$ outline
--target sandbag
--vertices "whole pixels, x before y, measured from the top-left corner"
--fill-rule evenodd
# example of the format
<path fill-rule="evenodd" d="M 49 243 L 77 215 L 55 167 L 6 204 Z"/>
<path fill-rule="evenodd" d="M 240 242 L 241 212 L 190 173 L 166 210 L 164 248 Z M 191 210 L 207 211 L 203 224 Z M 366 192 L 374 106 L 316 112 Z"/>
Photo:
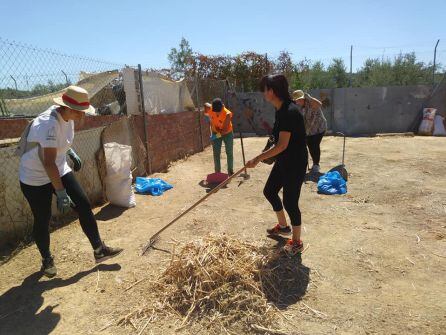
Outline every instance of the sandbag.
<path fill-rule="evenodd" d="M 347 186 L 346 182 L 338 171 L 332 171 L 334 172 L 329 172 L 325 174 L 320 177 L 317 185 L 318 187 L 318 193 L 324 194 L 328 195 L 343 194 L 347 193 Z"/>
<path fill-rule="evenodd" d="M 436 112 L 436 108 L 424 108 L 423 111 L 423 116 L 422 121 L 420 124 L 418 134 L 421 135 L 432 135 L 434 128 L 434 120 Z"/>
<path fill-rule="evenodd" d="M 131 146 L 119 144 L 119 143 L 112 142 L 104 144 L 104 151 L 106 167 L 105 187 L 106 191 L 106 196 L 109 202 L 114 205 L 128 208 L 136 206 L 135 196 L 132 189 L 132 177 L 131 168 L 132 156 L 131 154 L 132 150 Z"/>
<path fill-rule="evenodd" d="M 436 136 L 446 136 L 446 135 L 445 122 L 444 124 L 445 119 L 444 117 L 440 115 L 436 115 L 434 121 L 434 128 L 433 135 Z"/>

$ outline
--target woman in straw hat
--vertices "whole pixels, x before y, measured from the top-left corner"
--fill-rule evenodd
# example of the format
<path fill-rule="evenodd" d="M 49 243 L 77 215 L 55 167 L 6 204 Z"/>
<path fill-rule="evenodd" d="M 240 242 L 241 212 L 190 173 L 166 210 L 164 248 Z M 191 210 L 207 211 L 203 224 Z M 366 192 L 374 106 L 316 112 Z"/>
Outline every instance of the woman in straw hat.
<path fill-rule="evenodd" d="M 327 122 L 321 109 L 322 103 L 318 100 L 312 97 L 307 93 L 305 93 L 301 90 L 295 90 L 292 95 L 292 97 L 296 104 L 301 107 L 301 111 L 304 116 L 305 125 L 307 137 L 307 144 L 313 163 L 311 170 L 311 173 L 316 174 L 320 172 L 320 158 L 321 154 L 320 145 L 323 137 L 327 129 Z"/>
<path fill-rule="evenodd" d="M 94 114 L 94 108 L 90 105 L 87 91 L 80 87 L 70 86 L 62 96 L 54 99 L 55 104 L 35 118 L 28 129 L 28 133 L 24 135 L 26 144 L 20 158 L 19 176 L 21 189 L 31 208 L 34 217 L 33 234 L 37 246 L 42 257 L 42 271 L 46 276 L 51 277 L 55 276 L 57 272 L 50 250 L 49 222 L 51 217 L 51 206 L 53 192 L 57 198 L 57 207 L 60 213 L 64 214 L 72 208 L 78 213 L 81 227 L 93 247 L 94 258 L 99 262 L 119 254 L 124 249 L 107 247 L 100 237 L 97 224 L 88 199 L 82 188 L 76 180 L 72 171 L 67 162 L 67 154 L 73 162 L 73 170 L 78 171 L 82 165 L 81 160 L 71 147 L 74 136 L 74 121 L 82 119 L 86 113 Z"/>
<path fill-rule="evenodd" d="M 274 106 L 276 111 L 273 132 L 275 143 L 273 147 L 265 151 L 247 163 L 247 167 L 254 168 L 259 162 L 272 157 L 277 158 L 264 188 L 264 195 L 271 204 L 279 222 L 273 227 L 266 232 L 271 235 L 281 234 L 286 235 L 292 233 L 292 237 L 284 247 L 284 251 L 291 255 L 299 254 L 303 248 L 303 244 L 301 240 L 301 213 L 298 205 L 301 189 L 305 176 L 308 158 L 305 141 L 305 130 L 303 117 L 297 106 L 291 99 L 288 89 L 288 83 L 284 75 L 271 75 L 261 78 L 260 88 L 264 95 L 265 100 L 269 102 Z M 290 219 L 292 228 L 288 225 L 283 208 L 286 210 Z M 278 194 L 283 187 L 283 204 Z"/>

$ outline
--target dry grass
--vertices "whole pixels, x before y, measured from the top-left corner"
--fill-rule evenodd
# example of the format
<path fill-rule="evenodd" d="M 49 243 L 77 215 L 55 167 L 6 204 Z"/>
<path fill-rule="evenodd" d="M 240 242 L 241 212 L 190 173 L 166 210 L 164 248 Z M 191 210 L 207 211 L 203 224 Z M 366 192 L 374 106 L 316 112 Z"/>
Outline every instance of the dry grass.
<path fill-rule="evenodd" d="M 262 246 L 258 246 L 225 236 L 210 236 L 187 244 L 177 253 L 173 252 L 169 265 L 157 281 L 148 281 L 147 295 L 157 303 L 132 311 L 120 320 L 119 324 L 131 325 L 137 330 L 148 322 L 166 318 L 177 320 L 177 327 L 185 327 L 193 324 L 209 330 L 215 329 L 218 333 L 281 333 L 275 329 L 282 314 L 277 307 L 284 301 L 283 292 L 293 293 L 289 286 L 300 287 L 297 276 L 285 278 L 284 273 L 290 273 L 292 260 Z M 298 273 L 299 268 L 294 268 L 294 273 Z"/>

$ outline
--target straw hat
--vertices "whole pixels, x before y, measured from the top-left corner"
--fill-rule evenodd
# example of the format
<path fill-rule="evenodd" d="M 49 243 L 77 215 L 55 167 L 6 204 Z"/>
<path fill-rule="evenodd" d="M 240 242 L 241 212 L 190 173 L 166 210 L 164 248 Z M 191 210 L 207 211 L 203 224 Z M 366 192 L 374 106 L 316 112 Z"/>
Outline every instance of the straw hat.
<path fill-rule="evenodd" d="M 296 90 L 294 91 L 293 91 L 292 95 L 292 99 L 295 100 L 304 99 L 305 95 L 305 93 L 301 90 Z"/>
<path fill-rule="evenodd" d="M 94 107 L 90 105 L 88 93 L 85 89 L 77 86 L 69 86 L 61 97 L 54 98 L 53 101 L 57 104 L 61 106 L 67 107 L 71 109 L 95 115 L 95 111 Z"/>

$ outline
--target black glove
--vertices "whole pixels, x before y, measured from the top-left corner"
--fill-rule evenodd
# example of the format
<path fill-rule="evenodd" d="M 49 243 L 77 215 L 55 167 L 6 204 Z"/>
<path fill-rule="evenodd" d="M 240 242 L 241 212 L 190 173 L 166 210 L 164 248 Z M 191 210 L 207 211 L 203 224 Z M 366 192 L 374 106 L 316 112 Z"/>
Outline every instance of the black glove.
<path fill-rule="evenodd" d="M 69 156 L 73 163 L 73 168 L 76 172 L 80 170 L 82 166 L 82 161 L 75 151 L 71 148 L 67 151 L 67 155 Z"/>

